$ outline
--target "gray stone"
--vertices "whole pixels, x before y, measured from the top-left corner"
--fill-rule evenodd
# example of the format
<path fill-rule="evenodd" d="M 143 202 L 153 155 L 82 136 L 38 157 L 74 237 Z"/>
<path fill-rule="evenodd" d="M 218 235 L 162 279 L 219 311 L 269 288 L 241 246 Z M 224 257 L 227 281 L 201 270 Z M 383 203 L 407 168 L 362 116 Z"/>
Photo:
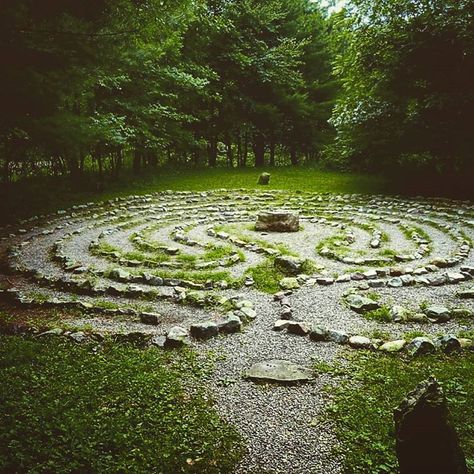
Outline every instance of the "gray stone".
<path fill-rule="evenodd" d="M 324 328 L 320 326 L 312 326 L 311 330 L 309 335 L 311 340 L 316 341 L 327 341 L 328 339 L 328 331 Z"/>
<path fill-rule="evenodd" d="M 160 321 L 161 317 L 161 315 L 157 313 L 147 312 L 142 312 L 140 315 L 140 320 L 143 324 L 154 325 L 158 325 Z"/>
<path fill-rule="evenodd" d="M 255 228 L 257 231 L 280 232 L 295 232 L 299 230 L 299 218 L 298 214 L 287 212 L 265 212 L 258 214 Z"/>
<path fill-rule="evenodd" d="M 333 330 L 329 330 L 328 332 L 327 339 L 328 341 L 333 342 L 339 344 L 346 344 L 349 340 L 349 336 L 343 331 Z"/>
<path fill-rule="evenodd" d="M 458 297 L 464 299 L 474 299 L 474 288 L 470 288 L 470 289 L 460 291 L 457 294 Z"/>
<path fill-rule="evenodd" d="M 422 382 L 411 392 L 407 396 L 394 411 L 396 438 L 396 451 L 399 464 L 400 474 L 440 473 L 445 474 L 467 474 L 466 460 L 461 448 L 456 431 L 450 423 L 447 404 L 442 390 L 436 379 L 431 378 Z"/>
<path fill-rule="evenodd" d="M 218 335 L 219 329 L 217 324 L 213 322 L 209 321 L 207 322 L 191 324 L 190 328 L 190 332 L 191 336 L 197 339 L 206 340 L 204 339 L 209 339 Z"/>
<path fill-rule="evenodd" d="M 289 320 L 285 319 L 281 319 L 279 320 L 278 320 L 274 323 L 273 330 L 278 331 L 288 328 L 289 322 Z"/>
<path fill-rule="evenodd" d="M 372 347 L 372 343 L 370 339 L 366 337 L 360 336 L 351 336 L 348 341 L 350 346 L 351 347 L 357 349 L 369 349 Z"/>
<path fill-rule="evenodd" d="M 189 339 L 187 330 L 179 326 L 173 326 L 168 332 L 166 336 L 166 340 L 164 346 L 166 348 L 178 348 L 183 346 L 189 344 Z"/>
<path fill-rule="evenodd" d="M 407 353 L 411 356 L 418 356 L 430 353 L 435 352 L 436 348 L 432 340 L 427 337 L 422 336 L 414 338 L 411 342 L 407 344 L 406 349 Z"/>
<path fill-rule="evenodd" d="M 431 322 L 440 323 L 447 322 L 451 317 L 449 309 L 443 306 L 437 305 L 432 305 L 427 308 L 424 312 Z"/>
<path fill-rule="evenodd" d="M 307 322 L 299 321 L 301 322 L 293 321 L 288 321 L 288 325 L 287 328 L 288 332 L 296 335 L 305 336 L 309 334 L 310 332 L 310 327 Z"/>
<path fill-rule="evenodd" d="M 221 332 L 227 334 L 240 332 L 242 328 L 242 321 L 237 315 L 231 314 L 226 319 L 218 324 L 219 330 Z"/>
<path fill-rule="evenodd" d="M 303 272 L 303 260 L 290 256 L 280 256 L 275 258 L 274 263 L 275 267 L 283 273 L 287 275 L 291 275 L 295 276 Z"/>
<path fill-rule="evenodd" d="M 259 176 L 258 183 L 258 184 L 263 185 L 267 185 L 269 184 L 271 175 L 268 173 L 263 173 Z"/>
<path fill-rule="evenodd" d="M 403 282 L 400 277 L 395 277 L 388 280 L 387 285 L 388 286 L 394 288 L 398 288 L 403 286 Z"/>
<path fill-rule="evenodd" d="M 313 377 L 312 372 L 306 368 L 285 360 L 271 360 L 255 363 L 244 375 L 245 377 L 255 381 L 274 382 L 285 384 L 289 384 L 310 381 Z"/>
<path fill-rule="evenodd" d="M 406 343 L 406 340 L 401 339 L 399 340 L 389 341 L 384 343 L 378 347 L 378 350 L 385 352 L 389 352 L 389 353 L 402 351 L 401 350 L 405 347 Z"/>
<path fill-rule="evenodd" d="M 353 293 L 346 296 L 346 301 L 351 309 L 359 313 L 362 313 L 380 308 L 380 304 L 376 301 L 356 293 Z"/>
<path fill-rule="evenodd" d="M 398 305 L 395 305 L 390 308 L 390 316 L 393 322 L 402 322 L 407 320 L 409 316 L 410 313 L 411 312 L 402 306 Z"/>
<path fill-rule="evenodd" d="M 461 349 L 461 344 L 458 338 L 452 335 L 446 335 L 436 339 L 435 342 L 436 347 L 443 351 L 444 353 L 449 354 L 460 351 Z"/>
<path fill-rule="evenodd" d="M 81 331 L 76 332 L 70 333 L 68 337 L 72 340 L 78 343 L 81 343 L 86 341 L 87 339 L 87 337 L 85 333 Z"/>

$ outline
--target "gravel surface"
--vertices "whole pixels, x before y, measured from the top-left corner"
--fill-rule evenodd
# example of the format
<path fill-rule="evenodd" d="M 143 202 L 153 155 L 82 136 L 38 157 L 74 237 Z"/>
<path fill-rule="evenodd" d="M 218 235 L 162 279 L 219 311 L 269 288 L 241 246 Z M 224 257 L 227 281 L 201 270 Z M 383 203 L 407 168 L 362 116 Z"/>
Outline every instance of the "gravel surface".
<path fill-rule="evenodd" d="M 325 266 L 324 274 L 330 276 L 378 267 L 350 264 L 318 255 L 315 248 L 321 241 L 351 232 L 356 240 L 344 245 L 345 257 L 377 257 L 382 249 L 389 249 L 403 255 L 416 253 L 418 245 L 401 232 L 400 224 L 419 227 L 430 236 L 431 253 L 413 261 L 387 264 L 412 270 L 428 265 L 433 258 L 460 257 L 452 268 L 441 268 L 427 276 L 459 271 L 465 265 L 474 266 L 474 252 L 458 253 L 465 237 L 474 239 L 474 205 L 466 202 L 406 199 L 376 196 L 322 196 L 315 194 L 287 194 L 283 192 L 218 192 L 204 193 L 164 193 L 118 200 L 102 205 L 91 205 L 4 229 L 0 234 L 0 254 L 6 254 L 11 245 L 13 252 L 7 259 L 11 269 L 6 281 L 17 289 L 19 295 L 50 301 L 114 304 L 119 308 L 160 313 L 162 317 L 157 327 L 140 323 L 138 314 L 106 316 L 88 312 L 67 322 L 78 328 L 88 327 L 100 332 L 141 332 L 163 336 L 176 324 L 188 328 L 192 323 L 221 320 L 230 308 L 210 303 L 205 307 L 176 303 L 177 293 L 172 286 L 153 286 L 147 281 L 122 281 L 117 277 L 104 277 L 94 272 L 120 268 L 121 264 L 89 251 L 90 242 L 97 240 L 103 231 L 113 231 L 100 239 L 124 252 L 139 251 L 129 238 L 135 232 L 143 233 L 146 241 L 179 248 L 181 253 L 199 257 L 206 250 L 176 242 L 171 235 L 177 226 L 185 227 L 188 237 L 204 244 L 231 245 L 228 240 L 211 237 L 207 234 L 208 225 L 231 224 L 231 228 L 253 239 L 275 244 L 284 244 L 297 255 Z M 246 442 L 247 452 L 236 473 L 342 473 L 343 460 L 334 456 L 333 449 L 337 444 L 332 427 L 324 421 L 323 413 L 329 402 L 322 387 L 335 382 L 327 375 L 317 374 L 311 382 L 294 386 L 257 384 L 241 376 L 252 364 L 272 359 L 283 359 L 311 369 L 315 361 L 329 362 L 340 356 L 341 347 L 333 343 L 314 343 L 309 338 L 273 331 L 273 324 L 280 318 L 281 306 L 270 296 L 245 287 L 239 289 L 199 289 L 196 294 L 230 298 L 237 295 L 253 303 L 258 318 L 245 326 L 242 333 L 216 337 L 204 343 L 193 343 L 204 357 L 210 350 L 217 355 L 216 369 L 206 382 L 222 416 L 234 424 Z M 474 330 L 473 319 L 453 319 L 444 324 L 383 323 L 367 319 L 348 308 L 344 302 L 346 293 L 362 284 L 355 281 L 322 286 L 313 279 L 289 296 L 294 319 L 357 335 L 385 334 L 391 339 L 405 337 L 408 332 L 419 331 L 433 336 Z M 388 306 L 397 304 L 418 312 L 424 304 L 441 304 L 451 308 L 463 308 L 474 312 L 474 299 L 461 300 L 457 295 L 460 290 L 473 288 L 472 280 L 438 286 L 383 287 L 359 291 Z M 263 233 L 249 230 L 257 212 L 270 208 L 278 208 L 279 204 L 302 213 L 302 230 L 295 233 Z M 96 293 L 78 294 L 69 287 L 47 284 L 33 277 L 35 271 L 59 279 L 60 283 L 92 281 L 94 288 L 114 286 L 118 295 Z M 251 250 L 235 247 L 244 253 L 246 260 L 225 269 L 235 278 L 239 278 L 250 268 L 265 261 L 266 257 L 258 247 Z M 378 249 L 371 249 L 372 230 L 363 223 L 387 233 L 390 239 Z M 58 244 L 64 258 L 84 266 L 80 273 L 67 269 L 58 256 Z M 130 295 L 130 285 L 136 290 L 156 290 L 156 296 Z M 132 271 L 137 275 L 150 272 L 150 268 L 122 266 L 122 270 Z"/>

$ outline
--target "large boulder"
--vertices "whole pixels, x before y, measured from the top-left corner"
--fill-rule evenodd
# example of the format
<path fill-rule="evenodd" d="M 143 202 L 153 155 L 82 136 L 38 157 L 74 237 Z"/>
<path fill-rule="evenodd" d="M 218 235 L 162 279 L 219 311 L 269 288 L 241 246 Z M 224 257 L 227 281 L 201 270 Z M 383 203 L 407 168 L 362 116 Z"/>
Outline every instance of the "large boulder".
<path fill-rule="evenodd" d="M 294 213 L 288 212 L 276 211 L 274 212 L 263 212 L 258 214 L 255 230 L 259 231 L 282 232 L 295 232 L 299 230 L 299 215 Z"/>
<path fill-rule="evenodd" d="M 416 474 L 425 473 L 462 474 L 467 473 L 465 457 L 460 446 L 456 432 L 448 420 L 448 408 L 443 392 L 436 379 L 431 378 L 422 382 L 411 392 L 394 411 L 394 415 L 396 434 L 396 450 L 399 463 L 400 474 Z"/>

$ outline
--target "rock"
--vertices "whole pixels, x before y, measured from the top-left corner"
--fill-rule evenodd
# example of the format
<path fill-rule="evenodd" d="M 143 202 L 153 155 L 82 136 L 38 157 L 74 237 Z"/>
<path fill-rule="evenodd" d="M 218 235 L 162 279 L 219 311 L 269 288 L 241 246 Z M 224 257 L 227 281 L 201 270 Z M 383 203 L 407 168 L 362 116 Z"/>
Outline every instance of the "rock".
<path fill-rule="evenodd" d="M 311 340 L 316 341 L 327 341 L 328 339 L 328 331 L 324 328 L 320 326 L 312 326 L 311 330 L 309 335 Z"/>
<path fill-rule="evenodd" d="M 285 290 L 288 290 L 300 288 L 298 281 L 295 277 L 286 277 L 279 281 L 279 283 L 280 287 Z"/>
<path fill-rule="evenodd" d="M 440 337 L 435 340 L 435 346 L 443 351 L 444 353 L 449 354 L 460 351 L 461 349 L 461 344 L 458 338 L 452 335 L 447 335 Z"/>
<path fill-rule="evenodd" d="M 68 337 L 72 340 L 78 343 L 81 343 L 86 341 L 87 339 L 87 337 L 85 333 L 81 331 L 77 331 L 79 332 L 70 333 Z"/>
<path fill-rule="evenodd" d="M 197 339 L 206 340 L 204 339 L 209 339 L 218 335 L 219 329 L 217 324 L 209 321 L 210 322 L 197 323 L 190 325 L 190 332 L 191 336 Z"/>
<path fill-rule="evenodd" d="M 463 350 L 467 350 L 474 351 L 474 342 L 472 339 L 466 338 L 460 338 L 457 340 L 459 340 L 461 347 Z"/>
<path fill-rule="evenodd" d="M 406 345 L 406 349 L 407 353 L 411 356 L 417 356 L 435 352 L 436 348 L 432 340 L 427 337 L 422 336 L 414 338 L 411 342 Z"/>
<path fill-rule="evenodd" d="M 410 311 L 405 308 L 404 307 L 399 305 L 395 305 L 390 308 L 390 316 L 393 322 L 402 322 L 407 320 L 409 316 L 410 312 Z"/>
<path fill-rule="evenodd" d="M 296 335 L 305 336 L 309 334 L 310 330 L 310 329 L 309 325 L 305 322 L 288 321 L 288 325 L 287 328 L 288 332 Z"/>
<path fill-rule="evenodd" d="M 288 328 L 289 322 L 289 320 L 281 319 L 276 321 L 273 327 L 273 330 L 278 331 Z"/>
<path fill-rule="evenodd" d="M 122 269 L 115 269 L 110 272 L 110 278 L 114 279 L 118 281 L 126 282 L 130 280 L 131 276 L 130 273 Z"/>
<path fill-rule="evenodd" d="M 275 267 L 285 274 L 295 276 L 302 273 L 303 260 L 297 258 L 289 256 L 280 256 L 275 258 L 274 263 Z"/>
<path fill-rule="evenodd" d="M 247 322 L 255 319 L 257 314 L 255 310 L 252 308 L 247 306 L 243 306 L 239 311 L 243 316 L 243 320 Z"/>
<path fill-rule="evenodd" d="M 449 309 L 443 306 L 437 305 L 432 305 L 427 308 L 424 312 L 431 322 L 440 323 L 447 322 L 451 317 Z"/>
<path fill-rule="evenodd" d="M 161 318 L 161 315 L 157 313 L 147 312 L 142 312 L 140 315 L 140 320 L 143 324 L 154 325 L 158 325 Z"/>
<path fill-rule="evenodd" d="M 419 474 L 424 473 L 463 474 L 467 473 L 465 457 L 460 446 L 458 437 L 448 418 L 448 409 L 445 397 L 436 379 L 431 378 L 422 382 L 411 392 L 407 396 L 394 411 L 396 438 L 396 451 L 399 463 L 400 474 Z"/>
<path fill-rule="evenodd" d="M 316 280 L 316 282 L 320 285 L 324 286 L 328 286 L 334 284 L 335 281 L 334 278 L 328 277 L 318 277 Z"/>
<path fill-rule="evenodd" d="M 460 291 L 457 294 L 458 297 L 464 299 L 474 299 L 474 288 L 470 288 L 470 289 Z"/>
<path fill-rule="evenodd" d="M 229 315 L 227 319 L 219 323 L 218 326 L 220 332 L 227 334 L 240 332 L 242 328 L 242 322 L 240 318 L 236 315 L 233 314 Z"/>
<path fill-rule="evenodd" d="M 346 301 L 351 309 L 359 313 L 362 313 L 380 308 L 380 304 L 378 302 L 371 299 L 363 296 L 356 293 L 353 293 L 346 296 Z"/>
<path fill-rule="evenodd" d="M 166 348 L 178 348 L 183 346 L 189 344 L 189 340 L 188 333 L 185 329 L 179 326 L 173 326 L 168 332 L 166 336 L 166 340 L 164 346 Z"/>
<path fill-rule="evenodd" d="M 269 184 L 271 175 L 268 173 L 263 173 L 259 176 L 258 183 L 258 184 L 263 185 L 267 185 Z"/>
<path fill-rule="evenodd" d="M 330 330 L 329 329 L 327 336 L 327 340 L 338 344 L 346 344 L 349 340 L 349 336 L 344 331 Z"/>
<path fill-rule="evenodd" d="M 165 347 L 166 339 L 166 337 L 161 335 L 155 335 L 157 336 L 153 336 L 150 342 L 151 345 L 156 347 L 163 348 Z"/>
<path fill-rule="evenodd" d="M 401 278 L 402 277 L 395 277 L 388 280 L 387 285 L 388 286 L 394 288 L 398 288 L 403 286 L 403 282 Z"/>
<path fill-rule="evenodd" d="M 402 350 L 405 346 L 406 344 L 406 340 L 398 340 L 390 341 L 383 343 L 380 347 L 379 345 L 378 350 L 391 353 L 394 352 L 398 352 Z"/>
<path fill-rule="evenodd" d="M 52 336 L 60 336 L 64 333 L 63 329 L 59 328 L 54 328 L 49 330 L 48 330 L 37 335 L 37 337 Z"/>
<path fill-rule="evenodd" d="M 298 214 L 287 212 L 265 212 L 258 214 L 255 229 L 258 231 L 285 232 L 295 232 L 299 230 L 299 218 Z"/>
<path fill-rule="evenodd" d="M 285 384 L 289 384 L 310 381 L 313 377 L 312 372 L 306 368 L 285 360 L 271 360 L 267 361 L 256 363 L 244 374 L 244 377 L 256 381 L 260 381 L 275 382 Z"/>
<path fill-rule="evenodd" d="M 350 337 L 348 342 L 349 342 L 350 347 L 357 349 L 369 349 L 372 347 L 372 343 L 370 339 L 366 337 L 360 336 L 354 336 Z"/>
<path fill-rule="evenodd" d="M 280 315 L 280 319 L 283 320 L 291 320 L 292 318 L 292 309 L 289 307 L 283 307 L 281 312 Z"/>

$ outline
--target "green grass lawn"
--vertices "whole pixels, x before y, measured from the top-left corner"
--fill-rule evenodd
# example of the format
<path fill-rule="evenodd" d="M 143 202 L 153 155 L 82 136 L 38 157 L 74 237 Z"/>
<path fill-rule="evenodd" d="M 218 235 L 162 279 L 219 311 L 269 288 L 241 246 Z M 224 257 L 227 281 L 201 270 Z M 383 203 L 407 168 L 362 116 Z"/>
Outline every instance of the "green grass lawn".
<path fill-rule="evenodd" d="M 393 410 L 418 383 L 432 375 L 438 378 L 446 396 L 454 425 L 459 435 L 467 460 L 469 472 L 474 472 L 474 353 L 469 353 L 456 356 L 431 355 L 413 359 L 405 359 L 400 356 L 358 351 L 347 353 L 345 364 L 336 363 L 334 366 L 323 364 L 315 366 L 317 370 L 332 373 L 336 378 L 336 386 L 328 386 L 327 391 L 331 398 L 325 416 L 333 422 L 340 445 L 339 449 L 344 456 L 345 472 L 353 474 L 394 474 L 399 471 L 395 453 L 395 433 L 393 417 Z"/>
<path fill-rule="evenodd" d="M 24 472 L 35 473 L 43 472 L 60 473 L 79 472 L 174 473 L 229 473 L 241 456 L 241 444 L 236 432 L 219 418 L 201 388 L 191 391 L 184 387 L 195 383 L 205 369 L 191 351 L 167 353 L 153 348 L 144 350 L 128 346 L 106 344 L 96 353 L 93 345 L 80 346 L 55 339 L 41 342 L 12 336 L 2 336 L 0 343 L 0 473 Z"/>
<path fill-rule="evenodd" d="M 103 200 L 133 194 L 143 194 L 163 190 L 182 190 L 201 191 L 224 188 L 231 189 L 245 188 L 250 189 L 277 189 L 326 193 L 382 193 L 391 191 L 386 179 L 369 175 L 322 171 L 316 168 L 300 167 L 277 167 L 269 169 L 257 169 L 253 168 L 235 169 L 222 168 L 210 169 L 158 169 L 137 177 L 130 175 L 117 181 L 108 183 L 104 192 L 94 192 L 93 180 L 81 183 L 78 190 L 72 190 L 68 180 L 42 177 L 0 188 L 0 222 L 7 223 L 20 218 L 51 211 L 90 201 Z M 266 170 L 272 174 L 269 186 L 256 185 L 259 174 Z"/>

